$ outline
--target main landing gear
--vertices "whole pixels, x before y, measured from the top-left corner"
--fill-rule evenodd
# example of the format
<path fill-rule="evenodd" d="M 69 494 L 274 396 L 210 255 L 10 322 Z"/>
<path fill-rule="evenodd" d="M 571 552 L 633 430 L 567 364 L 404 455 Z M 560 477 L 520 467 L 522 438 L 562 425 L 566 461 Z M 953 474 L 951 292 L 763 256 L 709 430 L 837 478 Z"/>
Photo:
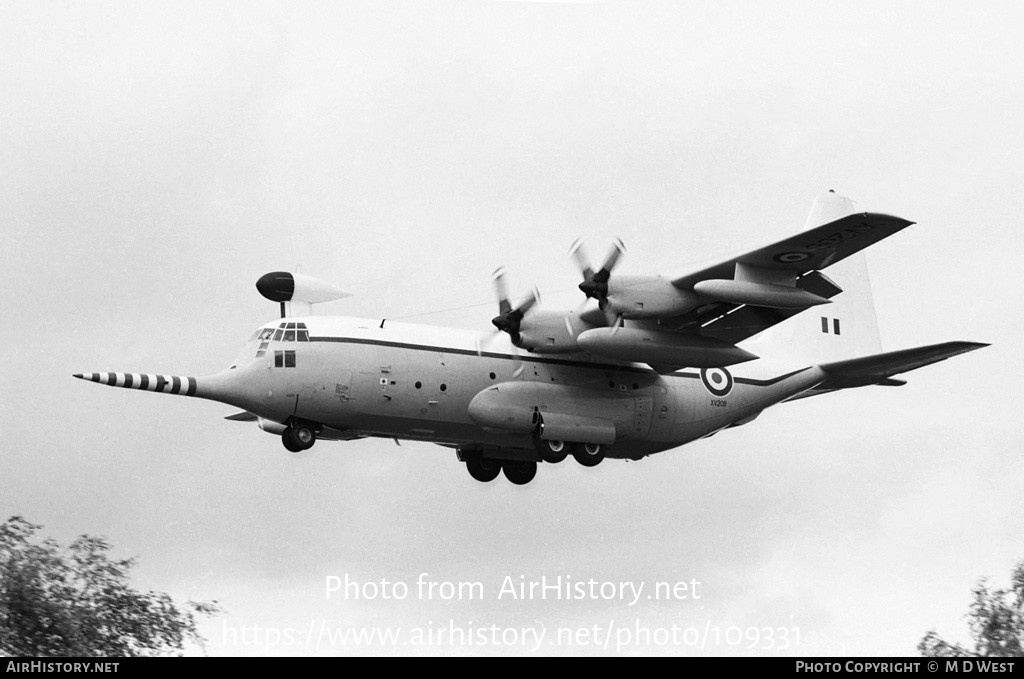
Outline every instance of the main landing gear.
<path fill-rule="evenodd" d="M 507 480 L 516 485 L 526 485 L 534 479 L 537 473 L 538 463 L 533 460 L 514 460 L 485 457 L 481 451 L 461 449 L 459 453 L 459 459 L 465 462 L 467 470 L 472 477 L 478 481 L 486 483 L 494 480 L 502 473 Z M 597 466 L 606 456 L 609 447 L 599 444 L 570 443 L 561 441 L 549 441 L 536 439 L 535 448 L 541 461 L 551 464 L 562 462 L 570 453 L 579 464 L 586 467 Z"/>
<path fill-rule="evenodd" d="M 478 451 L 467 451 L 463 454 L 468 473 L 476 480 L 485 483 L 495 480 L 499 474 L 503 473 L 510 482 L 516 485 L 524 485 L 533 480 L 537 471 L 537 465 L 536 461 L 516 460 L 499 460 L 485 457 Z"/>
<path fill-rule="evenodd" d="M 563 461 L 570 452 L 579 464 L 586 467 L 593 467 L 599 464 L 606 457 L 607 447 L 600 444 L 580 443 L 571 443 L 563 441 L 545 440 L 537 438 L 534 445 L 542 460 L 549 463 L 557 463 Z"/>
<path fill-rule="evenodd" d="M 316 440 L 316 431 L 313 425 L 303 422 L 294 422 L 285 429 L 282 435 L 282 442 L 285 448 L 291 452 L 296 453 L 311 448 Z"/>

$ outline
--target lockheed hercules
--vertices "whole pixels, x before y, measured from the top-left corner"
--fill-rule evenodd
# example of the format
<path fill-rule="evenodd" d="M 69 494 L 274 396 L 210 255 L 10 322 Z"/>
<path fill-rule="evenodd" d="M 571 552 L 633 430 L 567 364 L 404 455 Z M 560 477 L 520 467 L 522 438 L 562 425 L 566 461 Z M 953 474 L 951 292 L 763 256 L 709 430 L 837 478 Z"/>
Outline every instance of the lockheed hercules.
<path fill-rule="evenodd" d="M 567 311 L 542 308 L 535 293 L 513 307 L 501 272 L 495 277 L 499 309 L 492 334 L 375 319 L 312 315 L 312 305 L 342 298 L 349 294 L 310 276 L 281 272 L 265 274 L 255 284 L 261 295 L 280 304 L 281 317 L 255 330 L 230 368 L 206 377 L 110 372 L 75 374 L 77 378 L 112 386 L 210 399 L 244 409 L 229 420 L 257 423 L 262 430 L 278 436 L 290 452 L 306 451 L 318 440 L 343 441 L 372 437 L 432 442 L 454 450 L 474 480 L 490 482 L 500 474 L 519 486 L 534 480 L 539 463 L 556 464 L 571 456 L 585 468 L 609 459 L 639 460 L 750 422 L 770 406 L 855 387 L 903 385 L 897 375 L 988 345 L 971 342 L 950 342 L 882 353 L 862 251 L 913 224 L 886 214 L 854 211 L 852 202 L 829 191 L 815 202 L 803 233 L 677 276 L 619 274 L 615 270 L 624 248 L 618 242 L 596 271 L 579 245 L 572 249 L 582 274 L 583 307 Z"/>

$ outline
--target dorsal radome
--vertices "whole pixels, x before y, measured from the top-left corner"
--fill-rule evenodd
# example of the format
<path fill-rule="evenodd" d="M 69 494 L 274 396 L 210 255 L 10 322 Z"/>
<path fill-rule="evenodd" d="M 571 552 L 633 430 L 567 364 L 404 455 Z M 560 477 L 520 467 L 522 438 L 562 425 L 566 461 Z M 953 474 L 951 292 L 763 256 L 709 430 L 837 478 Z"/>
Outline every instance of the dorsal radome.
<path fill-rule="evenodd" d="M 271 272 L 260 277 L 256 283 L 257 290 L 267 299 L 281 304 L 281 315 L 307 315 L 311 313 L 311 304 L 328 302 L 352 296 L 352 294 L 322 280 L 306 275 L 287 272 Z"/>

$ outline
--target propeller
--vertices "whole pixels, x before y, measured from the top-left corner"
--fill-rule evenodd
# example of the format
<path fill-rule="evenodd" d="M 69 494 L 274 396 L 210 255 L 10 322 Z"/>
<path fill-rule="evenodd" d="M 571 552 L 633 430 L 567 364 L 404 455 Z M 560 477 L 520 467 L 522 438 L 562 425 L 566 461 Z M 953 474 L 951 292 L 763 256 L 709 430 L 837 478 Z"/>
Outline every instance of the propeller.
<path fill-rule="evenodd" d="M 510 304 L 503 268 L 498 268 L 492 276 L 499 305 L 499 314 L 493 318 L 491 322 L 496 327 L 495 331 L 483 337 L 476 337 L 476 350 L 478 356 L 482 355 L 483 347 L 487 345 L 502 332 L 509 334 L 513 345 L 513 359 L 516 366 L 512 375 L 512 379 L 516 379 L 524 372 L 525 368 L 520 359 L 517 349 L 521 342 L 520 330 L 522 321 L 525 315 L 533 306 L 539 302 L 539 293 L 535 288 L 515 309 Z"/>
<path fill-rule="evenodd" d="M 577 287 L 589 298 L 596 299 L 601 307 L 606 306 L 609 289 L 608 282 L 611 274 L 621 256 L 625 251 L 625 247 L 620 239 L 616 239 L 601 268 L 595 272 L 592 268 L 585 252 L 581 238 L 576 240 L 570 250 L 578 265 L 583 276 L 583 282 Z"/>
<path fill-rule="evenodd" d="M 499 314 L 490 321 L 499 332 L 504 332 L 509 335 L 514 345 L 519 346 L 521 342 L 521 323 L 525 315 L 539 300 L 539 293 L 534 289 L 517 307 L 513 308 L 509 300 L 504 270 L 500 268 L 495 271 L 493 278 L 499 305 Z"/>

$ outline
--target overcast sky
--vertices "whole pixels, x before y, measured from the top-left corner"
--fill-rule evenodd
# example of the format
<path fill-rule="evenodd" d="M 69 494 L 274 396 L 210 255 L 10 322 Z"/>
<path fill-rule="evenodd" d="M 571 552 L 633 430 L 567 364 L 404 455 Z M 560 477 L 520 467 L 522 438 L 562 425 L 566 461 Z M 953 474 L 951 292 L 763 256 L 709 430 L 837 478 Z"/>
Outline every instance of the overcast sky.
<path fill-rule="evenodd" d="M 202 624 L 211 654 L 466 653 L 481 648 L 268 647 L 229 636 L 243 625 L 277 629 L 442 625 L 584 627 L 616 625 L 798 628 L 801 654 L 911 654 L 927 629 L 967 641 L 963 618 L 975 579 L 986 574 L 1001 585 L 1024 552 L 1020 330 L 1024 91 L 1023 7 L 1019 2 L 555 3 L 528 2 L 246 3 L 8 2 L 0 4 L 0 214 L 5 360 L 0 362 L 0 516 L 23 515 L 63 541 L 85 532 L 107 536 L 120 556 L 138 556 L 137 583 L 188 600 L 219 600 L 227 612 Z M 663 272 L 799 232 L 814 196 L 829 188 L 918 224 L 871 249 L 869 260 L 885 349 L 964 339 L 994 346 L 912 373 L 906 388 L 854 390 L 777 407 L 747 426 L 635 464 L 611 460 L 592 470 L 570 463 L 544 469 L 529 487 L 474 482 L 449 451 L 426 443 L 326 442 L 295 456 L 253 425 L 223 421 L 234 409 L 215 403 L 99 387 L 71 379 L 73 372 L 98 370 L 201 375 L 227 367 L 250 332 L 278 311 L 253 288 L 260 274 L 295 267 L 357 293 L 323 312 L 414 320 L 485 330 L 494 312 L 489 275 L 504 264 L 514 293 L 537 284 L 550 301 L 579 302 L 568 247 L 581 234 L 597 257 L 617 235 L 628 244 L 622 272 Z M 702 598 L 675 602 L 517 602 L 495 598 L 505 575 L 642 582 L 699 580 Z M 323 596 L 327 576 L 411 582 L 423 571 L 436 581 L 478 581 L 486 588 L 483 602 L 357 602 Z M 640 642 L 628 652 L 754 653 L 742 646 L 650 646 Z M 544 652 L 590 654 L 606 649 L 560 646 Z"/>

